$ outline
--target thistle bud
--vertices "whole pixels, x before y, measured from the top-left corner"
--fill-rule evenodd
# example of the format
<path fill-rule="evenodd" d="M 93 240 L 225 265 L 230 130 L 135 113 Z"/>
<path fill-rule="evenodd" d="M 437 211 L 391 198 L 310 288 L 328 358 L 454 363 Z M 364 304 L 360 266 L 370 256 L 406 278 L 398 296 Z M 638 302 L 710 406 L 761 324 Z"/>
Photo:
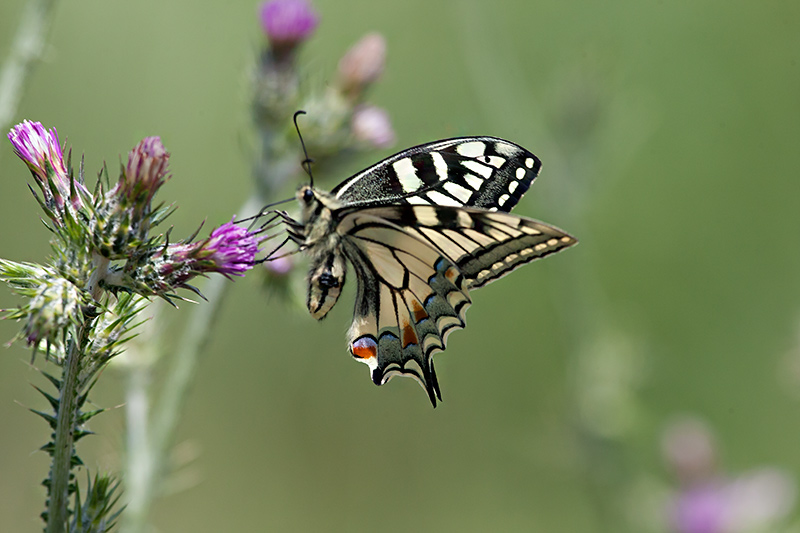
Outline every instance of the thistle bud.
<path fill-rule="evenodd" d="M 136 209 L 143 212 L 148 211 L 153 197 L 159 188 L 169 179 L 168 168 L 168 163 L 170 155 L 165 149 L 159 137 L 147 137 L 138 143 L 129 153 L 127 164 L 123 170 L 120 180 L 114 192 L 115 194 L 125 196 L 128 203 L 134 205 Z"/>
<path fill-rule="evenodd" d="M 60 275 L 55 269 L 31 263 L 21 263 L 0 259 L 0 280 L 6 282 L 14 292 L 26 299 L 26 303 L 19 307 L 5 310 L 3 318 L 20 321 L 25 324 L 17 337 L 36 349 L 44 342 L 47 346 L 48 354 L 52 345 L 58 347 L 61 343 L 65 330 L 72 324 L 77 324 L 91 302 L 91 296 L 71 281 Z"/>
<path fill-rule="evenodd" d="M 69 323 L 78 321 L 81 305 L 86 302 L 82 292 L 74 284 L 63 278 L 49 276 L 43 278 L 36 294 L 30 299 L 27 310 L 29 315 L 23 332 L 28 345 L 36 347 L 43 342 L 50 344 L 57 340 Z"/>
<path fill-rule="evenodd" d="M 159 188 L 169 179 L 168 164 L 170 154 L 166 151 L 159 137 L 147 137 L 138 143 L 129 153 L 127 164 L 122 168 L 118 184 L 107 193 L 96 209 L 96 217 L 93 221 L 93 236 L 95 248 L 104 256 L 113 259 L 123 259 L 134 249 L 147 239 L 151 225 L 155 223 L 160 215 L 153 212 L 152 201 Z"/>

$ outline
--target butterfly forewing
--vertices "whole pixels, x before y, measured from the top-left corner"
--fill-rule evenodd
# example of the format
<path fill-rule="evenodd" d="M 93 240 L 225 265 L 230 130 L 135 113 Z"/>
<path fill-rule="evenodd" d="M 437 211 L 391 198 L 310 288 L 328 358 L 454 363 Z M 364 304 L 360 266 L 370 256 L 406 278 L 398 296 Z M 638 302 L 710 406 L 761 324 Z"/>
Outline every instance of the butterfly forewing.
<path fill-rule="evenodd" d="M 455 265 L 465 281 L 464 289 L 472 289 L 480 287 L 505 275 L 521 265 L 559 251 L 576 243 L 576 239 L 558 228 L 535 220 L 505 213 L 466 208 L 454 208 L 438 206 L 384 206 L 355 211 L 362 216 L 368 215 L 397 226 L 405 233 L 435 249 Z M 340 227 L 347 228 L 348 224 L 345 217 Z"/>
<path fill-rule="evenodd" d="M 516 144 L 495 137 L 468 137 L 450 139 L 413 147 L 388 158 L 344 181 L 331 192 L 346 205 L 370 206 L 392 204 L 437 205 L 460 207 L 464 206 L 508 212 L 528 189 L 540 170 L 542 164 L 536 156 Z"/>

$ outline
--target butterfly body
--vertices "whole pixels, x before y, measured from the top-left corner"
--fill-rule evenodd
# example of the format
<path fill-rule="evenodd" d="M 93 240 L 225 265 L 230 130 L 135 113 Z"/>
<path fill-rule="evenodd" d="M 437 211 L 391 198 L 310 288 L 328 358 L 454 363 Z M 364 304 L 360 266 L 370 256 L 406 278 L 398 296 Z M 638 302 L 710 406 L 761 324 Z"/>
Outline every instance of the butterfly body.
<path fill-rule="evenodd" d="M 525 263 L 576 244 L 575 239 L 559 229 L 537 221 L 508 213 L 537 176 L 541 163 L 533 154 L 513 143 L 493 137 L 465 137 L 434 142 L 405 150 L 345 180 L 329 193 L 304 185 L 296 195 L 302 211 L 298 221 L 282 213 L 290 236 L 310 258 L 307 305 L 313 317 L 322 320 L 337 301 L 345 281 L 348 262 L 358 282 L 353 322 L 349 332 L 349 349 L 354 358 L 369 365 L 373 381 L 380 386 L 396 374 L 413 377 L 423 386 L 434 406 L 441 396 L 431 356 L 444 348 L 450 331 L 465 327 L 465 313 L 471 302 L 469 291 L 489 283 Z"/>

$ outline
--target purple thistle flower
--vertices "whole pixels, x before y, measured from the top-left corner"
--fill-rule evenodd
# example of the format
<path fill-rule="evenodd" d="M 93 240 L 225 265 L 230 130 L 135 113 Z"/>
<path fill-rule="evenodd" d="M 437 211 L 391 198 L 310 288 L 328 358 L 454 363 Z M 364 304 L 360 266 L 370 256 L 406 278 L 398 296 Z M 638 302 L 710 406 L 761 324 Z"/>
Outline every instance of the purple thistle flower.
<path fill-rule="evenodd" d="M 233 275 L 243 276 L 246 271 L 253 268 L 260 238 L 232 221 L 215 228 L 207 239 L 193 243 L 181 242 L 168 245 L 162 254 L 158 254 L 153 265 L 145 270 L 139 278 L 150 280 L 144 282 L 156 293 L 162 293 L 182 287 L 191 288 L 186 284 L 195 277 L 216 272 L 229 277 Z"/>
<path fill-rule="evenodd" d="M 26 120 L 10 129 L 8 137 L 14 148 L 15 153 L 26 163 L 44 196 L 43 206 L 50 211 L 49 215 L 55 220 L 58 212 L 62 210 L 68 198 L 72 205 L 76 209 L 83 205 L 78 192 L 88 195 L 88 191 L 80 181 L 72 179 L 65 164 L 56 129 L 46 130 L 41 123 Z M 72 191 L 73 182 L 75 192 L 74 196 Z"/>
<path fill-rule="evenodd" d="M 234 275 L 243 276 L 244 272 L 252 268 L 255 256 L 258 252 L 259 239 L 255 235 L 244 228 L 235 224 L 233 221 L 224 224 L 212 231 L 211 235 L 203 247 L 210 253 L 209 259 L 215 264 L 213 270 L 227 276 Z"/>
<path fill-rule="evenodd" d="M 56 129 L 46 130 L 41 123 L 24 120 L 23 122 L 13 127 L 7 136 L 14 147 L 15 152 L 29 167 L 36 177 L 46 181 L 48 162 L 58 178 L 67 181 L 67 174 L 60 146 Z"/>
<path fill-rule="evenodd" d="M 213 230 L 210 236 L 202 241 L 173 243 L 152 252 L 129 265 L 124 274 L 128 279 L 128 283 L 121 279 L 119 284 L 143 295 L 160 295 L 168 300 L 174 296 L 173 291 L 181 287 L 198 292 L 188 283 L 195 277 L 212 273 L 219 273 L 229 278 L 234 275 L 243 276 L 246 271 L 253 268 L 256 255 L 259 251 L 258 246 L 263 238 L 232 222 L 224 224 Z"/>
<path fill-rule="evenodd" d="M 305 0 L 272 0 L 263 3 L 260 8 L 260 16 L 263 29 L 269 40 L 276 55 L 284 56 L 302 42 L 308 39 L 313 33 L 319 21 L 319 17 L 310 4 Z"/>

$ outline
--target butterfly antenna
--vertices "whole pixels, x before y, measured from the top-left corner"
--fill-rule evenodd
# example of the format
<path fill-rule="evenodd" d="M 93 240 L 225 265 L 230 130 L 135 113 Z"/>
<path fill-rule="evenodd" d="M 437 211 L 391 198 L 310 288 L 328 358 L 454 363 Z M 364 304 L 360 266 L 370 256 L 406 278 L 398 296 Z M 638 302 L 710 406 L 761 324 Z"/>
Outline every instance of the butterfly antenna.
<path fill-rule="evenodd" d="M 309 176 L 310 180 L 310 184 L 313 188 L 313 176 L 311 170 L 311 163 L 314 161 L 310 158 L 309 158 L 305 144 L 301 134 L 297 120 L 298 116 L 307 114 L 304 110 L 297 110 L 293 116 L 293 120 L 301 145 L 304 155 L 304 159 L 301 164 L 301 165 Z"/>

